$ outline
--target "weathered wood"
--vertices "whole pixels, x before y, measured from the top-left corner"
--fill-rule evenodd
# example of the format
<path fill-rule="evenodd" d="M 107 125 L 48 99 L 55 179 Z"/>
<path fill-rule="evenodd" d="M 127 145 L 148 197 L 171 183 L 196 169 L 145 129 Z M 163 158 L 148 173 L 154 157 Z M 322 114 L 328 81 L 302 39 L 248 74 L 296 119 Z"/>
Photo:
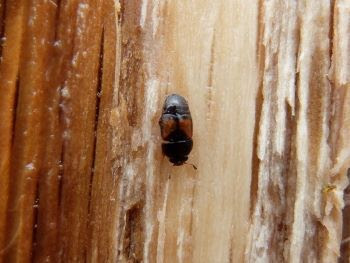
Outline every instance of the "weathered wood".
<path fill-rule="evenodd" d="M 1 3 L 2 21 L 6 20 L 6 29 L 2 28 L 1 42 L 0 87 L 0 173 L 1 177 L 0 182 L 0 247 L 4 249 L 7 245 L 5 239 L 6 219 L 8 207 L 9 196 L 10 161 L 14 122 L 15 107 L 18 70 L 20 61 L 20 54 L 24 25 L 24 1 L 7 1 L 6 6 L 5 7 L 4 2 Z M 3 13 L 6 9 L 8 15 L 6 18 Z M 4 25 L 4 21 L 0 24 Z"/>
<path fill-rule="evenodd" d="M 339 250 L 342 233 L 343 190 L 348 184 L 346 173 L 348 166 L 348 157 L 343 156 L 349 149 L 345 141 L 340 141 L 347 129 L 344 129 L 346 112 L 346 94 L 348 62 L 343 55 L 349 50 L 349 45 L 345 49 L 344 40 L 347 44 L 349 39 L 344 33 L 349 30 L 349 7 L 346 1 L 325 2 L 313 1 L 273 1 L 267 2 L 261 1 L 260 38 L 260 80 L 262 107 L 257 143 L 256 172 L 257 176 L 252 178 L 257 192 L 253 213 L 249 246 L 247 252 L 250 262 L 255 260 L 298 262 L 302 260 L 310 261 L 335 262 L 339 256 Z"/>
<path fill-rule="evenodd" d="M 350 261 L 348 184 L 347 171 L 350 165 L 349 127 L 350 49 L 350 4 L 348 0 L 220 1 L 199 0 L 191 1 L 119 0 L 26 1 L 0 0 L 0 262 L 245 262 L 325 262 Z M 188 99 L 194 125 L 194 147 L 189 161 L 199 167 L 197 171 L 189 165 L 173 167 L 162 153 L 158 121 L 165 95 L 177 92 Z"/>

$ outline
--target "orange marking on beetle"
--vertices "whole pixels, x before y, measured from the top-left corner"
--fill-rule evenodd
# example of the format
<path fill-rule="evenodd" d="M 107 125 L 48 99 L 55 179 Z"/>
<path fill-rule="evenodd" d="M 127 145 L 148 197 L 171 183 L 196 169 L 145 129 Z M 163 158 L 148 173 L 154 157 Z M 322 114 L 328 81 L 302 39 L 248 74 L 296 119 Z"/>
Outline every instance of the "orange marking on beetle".
<path fill-rule="evenodd" d="M 164 120 L 161 124 L 161 134 L 162 138 L 167 138 L 171 133 L 177 129 L 177 123 L 175 119 L 169 119 L 171 118 Z"/>
<path fill-rule="evenodd" d="M 179 122 L 179 126 L 180 130 L 184 132 L 189 138 L 192 138 L 193 132 L 192 123 L 192 119 L 187 119 L 188 118 L 184 119 L 180 119 Z"/>

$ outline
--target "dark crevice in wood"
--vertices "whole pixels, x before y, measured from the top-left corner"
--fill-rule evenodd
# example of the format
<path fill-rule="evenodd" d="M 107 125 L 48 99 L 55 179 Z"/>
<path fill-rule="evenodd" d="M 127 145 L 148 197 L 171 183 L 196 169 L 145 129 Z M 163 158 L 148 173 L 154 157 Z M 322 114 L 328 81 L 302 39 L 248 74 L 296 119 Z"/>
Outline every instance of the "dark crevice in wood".
<path fill-rule="evenodd" d="M 33 261 L 34 257 L 35 259 L 35 254 L 37 243 L 37 238 L 38 220 L 38 210 L 40 205 L 39 194 L 39 184 L 40 180 L 37 180 L 36 184 L 36 188 L 34 201 L 33 206 L 33 220 L 32 239 L 32 247 L 31 260 Z"/>
<path fill-rule="evenodd" d="M 19 97 L 20 80 L 20 76 L 18 74 L 16 81 L 15 93 L 14 100 L 13 110 L 12 117 L 13 115 L 12 121 L 13 125 L 12 126 L 12 134 L 11 145 L 13 145 L 14 144 L 15 134 L 16 127 L 17 109 Z"/>
<path fill-rule="evenodd" d="M 99 53 L 98 73 L 97 78 L 96 99 L 94 129 L 93 147 L 92 152 L 92 157 L 90 173 L 90 180 L 88 194 L 88 214 L 89 220 L 86 221 L 87 225 L 86 229 L 89 229 L 89 225 L 91 220 L 92 200 L 92 192 L 95 172 L 96 162 L 97 139 L 97 132 L 99 124 L 100 111 L 100 107 L 101 97 L 103 92 L 102 88 L 103 72 L 104 48 L 104 28 L 102 28 Z M 88 262 L 88 256 L 86 248 L 84 252 L 85 261 Z"/>
<path fill-rule="evenodd" d="M 100 103 L 103 90 L 102 89 L 103 68 L 104 50 L 104 29 L 102 29 L 102 34 L 101 39 L 99 56 L 98 73 L 98 79 L 96 93 L 96 109 L 95 114 L 94 133 L 93 150 L 92 165 L 91 169 L 90 180 L 88 204 L 89 213 L 90 215 L 91 207 L 91 202 L 92 188 L 93 180 L 95 172 L 96 160 L 96 154 L 97 136 L 97 132 L 100 114 Z"/>
<path fill-rule="evenodd" d="M 57 7 L 56 5 L 56 10 L 55 25 L 54 24 L 55 31 L 54 40 L 55 42 L 58 38 L 58 34 L 59 30 L 58 31 L 60 19 L 61 0 L 57 0 L 56 3 Z"/>
<path fill-rule="evenodd" d="M 144 203 L 139 202 L 126 211 L 125 222 L 125 232 L 123 240 L 123 249 L 122 253 L 127 260 L 127 262 L 143 262 L 143 245 L 141 241 L 143 240 L 144 227 L 143 222 L 143 209 Z"/>

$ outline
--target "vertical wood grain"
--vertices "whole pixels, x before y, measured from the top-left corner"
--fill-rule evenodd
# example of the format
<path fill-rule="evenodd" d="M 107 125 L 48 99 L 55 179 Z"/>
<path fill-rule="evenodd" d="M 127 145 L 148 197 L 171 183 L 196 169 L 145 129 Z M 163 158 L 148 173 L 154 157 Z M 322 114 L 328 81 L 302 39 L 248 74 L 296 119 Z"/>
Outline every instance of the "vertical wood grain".
<path fill-rule="evenodd" d="M 199 0 L 190 1 L 126 0 L 36 0 L 24 1 L 0 0 L 0 238 L 0 262 L 298 262 L 303 261 L 332 262 L 349 260 L 349 248 L 347 171 L 350 165 L 349 131 L 349 21 L 350 7 L 347 0 L 318 1 L 287 1 Z M 194 124 L 194 146 L 187 162 L 197 165 L 198 171 L 188 165 L 174 167 L 161 152 L 161 138 L 158 123 L 164 98 L 170 93 L 178 93 L 188 100 Z"/>

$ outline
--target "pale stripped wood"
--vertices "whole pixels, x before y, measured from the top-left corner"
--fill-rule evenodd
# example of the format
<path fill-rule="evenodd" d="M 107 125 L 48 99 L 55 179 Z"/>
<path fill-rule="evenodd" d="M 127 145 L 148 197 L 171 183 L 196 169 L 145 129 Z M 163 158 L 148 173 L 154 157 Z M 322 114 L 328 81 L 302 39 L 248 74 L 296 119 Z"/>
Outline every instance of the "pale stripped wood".
<path fill-rule="evenodd" d="M 349 216 L 344 191 L 348 184 L 349 153 L 350 17 L 350 6 L 348 0 L 322 1 L 313 0 L 293 1 L 196 0 L 192 1 L 124 0 L 24 1 L 0 0 L 0 19 L 14 23 L 0 23 L 0 35 L 6 37 L 1 48 L 0 85 L 0 262 L 237 262 L 335 262 L 340 258 L 345 262 L 349 261 L 348 229 L 346 220 Z M 194 124 L 193 135 L 194 147 L 188 161 L 199 167 L 197 171 L 189 165 L 174 167 L 161 152 L 161 138 L 158 123 L 164 98 L 171 93 L 181 94 L 188 100 Z M 16 105 L 16 91 L 20 96 Z"/>

